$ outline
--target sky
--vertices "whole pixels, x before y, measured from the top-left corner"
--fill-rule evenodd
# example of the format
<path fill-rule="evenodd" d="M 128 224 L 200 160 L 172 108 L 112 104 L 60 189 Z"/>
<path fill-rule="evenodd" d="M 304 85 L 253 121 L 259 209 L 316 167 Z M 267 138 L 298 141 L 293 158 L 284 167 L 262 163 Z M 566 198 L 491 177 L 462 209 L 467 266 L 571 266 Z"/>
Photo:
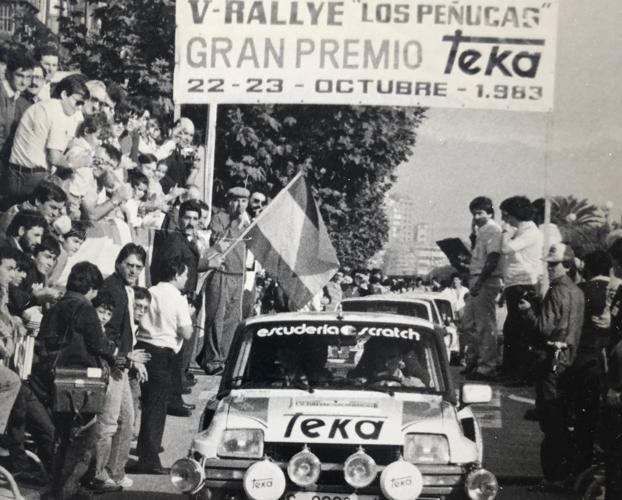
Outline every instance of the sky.
<path fill-rule="evenodd" d="M 398 168 L 398 180 L 392 192 L 414 198 L 420 211 L 420 222 L 430 222 L 436 238 L 467 235 L 470 229 L 469 201 L 477 195 L 489 195 L 497 205 L 507 197 L 519 194 L 534 198 L 544 195 L 545 165 L 548 165 L 549 193 L 553 195 L 573 195 L 601 206 L 609 201 L 613 203 L 612 216 L 619 219 L 622 209 L 622 31 L 622 2 L 618 0 L 560 0 L 558 27 L 554 112 L 549 114 L 457 109 L 429 109 L 426 119 L 418 129 L 417 143 L 410 160 Z"/>

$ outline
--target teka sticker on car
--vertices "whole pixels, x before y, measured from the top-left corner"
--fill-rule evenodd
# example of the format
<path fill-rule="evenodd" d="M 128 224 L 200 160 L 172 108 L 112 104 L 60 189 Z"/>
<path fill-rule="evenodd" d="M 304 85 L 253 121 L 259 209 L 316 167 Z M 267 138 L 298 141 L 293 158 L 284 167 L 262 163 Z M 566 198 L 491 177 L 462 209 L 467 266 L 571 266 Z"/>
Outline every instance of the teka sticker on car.
<path fill-rule="evenodd" d="M 313 441 L 339 443 L 401 443 L 402 402 L 395 400 L 379 401 L 371 404 L 369 399 L 362 400 L 363 406 L 333 406 L 334 400 L 327 400 L 325 405 L 303 408 L 279 398 L 270 401 L 268 416 L 268 427 L 266 434 L 266 441 L 281 441 L 304 442 Z M 356 403 L 354 399 L 348 403 Z"/>

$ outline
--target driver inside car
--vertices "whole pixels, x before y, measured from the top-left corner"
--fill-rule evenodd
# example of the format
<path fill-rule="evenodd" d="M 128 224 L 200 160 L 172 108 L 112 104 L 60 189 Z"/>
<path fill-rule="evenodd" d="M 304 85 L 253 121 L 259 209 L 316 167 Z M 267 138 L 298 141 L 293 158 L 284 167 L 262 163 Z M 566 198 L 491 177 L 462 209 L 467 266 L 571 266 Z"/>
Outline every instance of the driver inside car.
<path fill-rule="evenodd" d="M 395 343 L 380 342 L 369 342 L 366 346 L 365 351 L 358 366 L 350 372 L 349 376 L 358 379 L 363 383 L 371 383 L 379 385 L 391 385 L 397 383 L 405 387 L 426 387 L 422 380 L 416 376 L 415 372 L 405 374 L 403 370 L 407 365 L 403 360 L 403 356 L 399 344 Z M 372 349 L 370 344 L 375 344 Z M 412 361 L 409 362 L 412 368 Z M 373 353 L 366 356 L 367 353 Z"/>

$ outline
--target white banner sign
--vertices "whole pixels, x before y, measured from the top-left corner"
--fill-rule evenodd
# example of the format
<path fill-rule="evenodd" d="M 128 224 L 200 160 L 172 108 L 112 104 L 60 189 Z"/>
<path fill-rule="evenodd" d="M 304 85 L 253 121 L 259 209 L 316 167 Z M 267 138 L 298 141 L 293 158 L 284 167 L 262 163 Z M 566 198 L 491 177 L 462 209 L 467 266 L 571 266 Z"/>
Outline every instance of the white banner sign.
<path fill-rule="evenodd" d="M 176 0 L 176 63 L 174 96 L 177 103 L 285 103 L 459 107 L 529 111 L 550 111 L 553 105 L 558 0 L 451 0 L 443 1 L 375 0 Z"/>

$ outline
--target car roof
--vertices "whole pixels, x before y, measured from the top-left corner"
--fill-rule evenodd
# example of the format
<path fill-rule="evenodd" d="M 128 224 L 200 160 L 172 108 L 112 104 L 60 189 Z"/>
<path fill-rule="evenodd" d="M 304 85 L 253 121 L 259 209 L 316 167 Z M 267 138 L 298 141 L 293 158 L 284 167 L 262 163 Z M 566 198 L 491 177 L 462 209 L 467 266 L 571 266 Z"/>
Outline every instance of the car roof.
<path fill-rule="evenodd" d="M 417 297 L 409 296 L 406 294 L 376 294 L 374 295 L 369 295 L 361 297 L 351 297 L 345 298 L 340 302 L 355 302 L 376 301 L 380 300 L 385 301 L 404 302 L 427 303 L 426 298 L 424 297 Z"/>
<path fill-rule="evenodd" d="M 451 300 L 440 292 L 419 292 L 413 291 L 411 292 L 406 292 L 404 295 L 411 298 L 416 298 L 436 300 L 438 299 L 447 301 Z"/>
<path fill-rule="evenodd" d="M 356 312 L 344 311 L 339 318 L 337 312 L 294 312 L 262 315 L 249 318 L 245 321 L 246 326 L 269 323 L 279 322 L 288 323 L 286 322 L 297 323 L 306 321 L 323 322 L 335 322 L 339 321 L 346 322 L 356 322 L 402 324 L 432 330 L 434 330 L 434 324 L 427 320 L 419 318 L 391 313 L 361 312 Z"/>

